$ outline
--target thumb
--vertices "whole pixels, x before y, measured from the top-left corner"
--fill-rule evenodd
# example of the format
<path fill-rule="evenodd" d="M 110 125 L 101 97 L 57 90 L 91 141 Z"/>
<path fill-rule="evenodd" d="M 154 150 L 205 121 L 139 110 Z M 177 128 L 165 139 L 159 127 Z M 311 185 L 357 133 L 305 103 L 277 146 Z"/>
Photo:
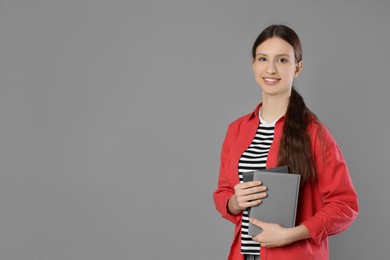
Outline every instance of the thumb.
<path fill-rule="evenodd" d="M 265 225 L 267 223 L 260 220 L 253 218 L 248 219 L 250 220 L 250 223 L 256 226 L 261 227 Z"/>

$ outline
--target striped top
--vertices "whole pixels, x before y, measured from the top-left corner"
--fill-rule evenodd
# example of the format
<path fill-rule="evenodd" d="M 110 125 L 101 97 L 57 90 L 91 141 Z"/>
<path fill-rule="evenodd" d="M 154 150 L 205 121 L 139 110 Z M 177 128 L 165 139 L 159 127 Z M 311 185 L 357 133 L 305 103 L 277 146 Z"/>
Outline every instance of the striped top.
<path fill-rule="evenodd" d="M 260 117 L 260 122 L 255 136 L 252 142 L 248 148 L 244 151 L 240 158 L 238 166 L 238 170 L 240 183 L 243 183 L 243 178 L 242 173 L 252 171 L 265 169 L 266 167 L 267 156 L 274 138 L 274 127 L 276 121 L 270 124 L 266 122 Z M 241 254 L 247 254 L 260 255 L 260 244 L 252 240 L 251 236 L 248 235 L 249 219 L 248 210 L 244 210 L 242 218 L 241 237 Z"/>

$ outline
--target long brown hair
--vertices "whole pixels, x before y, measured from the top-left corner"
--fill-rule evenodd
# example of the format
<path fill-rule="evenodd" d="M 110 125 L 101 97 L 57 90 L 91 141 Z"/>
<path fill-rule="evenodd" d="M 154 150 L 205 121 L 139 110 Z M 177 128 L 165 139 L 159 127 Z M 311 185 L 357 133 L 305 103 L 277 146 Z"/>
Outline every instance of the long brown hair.
<path fill-rule="evenodd" d="M 278 157 L 278 165 L 287 165 L 292 172 L 301 174 L 302 181 L 311 180 L 315 180 L 315 167 L 311 150 L 311 144 L 307 129 L 310 122 L 318 118 L 307 107 L 301 95 L 292 86 L 292 89 L 287 109 L 285 122 L 281 139 Z M 295 63 L 302 61 L 302 49 L 300 40 L 297 34 L 290 28 L 284 25 L 271 25 L 264 30 L 258 37 L 254 43 L 252 50 L 252 55 L 254 60 L 256 53 L 256 48 L 262 43 L 268 39 L 274 37 L 278 37 L 289 43 L 294 48 Z"/>

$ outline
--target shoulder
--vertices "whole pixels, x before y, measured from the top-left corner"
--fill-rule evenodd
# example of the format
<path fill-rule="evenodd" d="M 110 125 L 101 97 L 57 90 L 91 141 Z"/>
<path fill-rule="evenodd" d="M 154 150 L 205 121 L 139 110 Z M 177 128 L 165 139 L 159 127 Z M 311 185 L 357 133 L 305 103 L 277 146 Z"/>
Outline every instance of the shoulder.
<path fill-rule="evenodd" d="M 228 125 L 227 133 L 226 135 L 227 139 L 234 140 L 242 133 L 245 133 L 248 128 L 249 127 L 253 125 L 256 121 L 253 112 L 248 114 L 241 116 L 233 121 Z"/>
<path fill-rule="evenodd" d="M 253 115 L 252 111 L 251 113 L 244 115 L 236 119 L 232 122 L 229 124 L 229 128 L 236 128 L 244 125 L 249 123 L 251 118 Z"/>
<path fill-rule="evenodd" d="M 258 112 L 260 107 L 261 107 L 262 103 L 259 103 L 252 112 L 249 113 L 239 117 L 229 124 L 229 128 L 234 129 L 240 128 L 241 127 L 245 127 L 252 124 L 257 121 L 255 120 L 258 116 Z"/>

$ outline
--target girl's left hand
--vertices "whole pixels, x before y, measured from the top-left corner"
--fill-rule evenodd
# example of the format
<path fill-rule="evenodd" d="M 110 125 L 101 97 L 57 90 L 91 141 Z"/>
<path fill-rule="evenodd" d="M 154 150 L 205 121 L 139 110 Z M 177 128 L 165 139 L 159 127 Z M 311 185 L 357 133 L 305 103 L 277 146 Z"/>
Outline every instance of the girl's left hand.
<path fill-rule="evenodd" d="M 251 218 L 250 223 L 259 227 L 263 230 L 261 233 L 253 237 L 252 240 L 258 242 L 263 246 L 268 248 L 275 247 L 280 247 L 288 244 L 292 242 L 293 241 L 289 241 L 290 228 L 285 228 L 277 224 L 264 222 L 253 218 Z"/>

